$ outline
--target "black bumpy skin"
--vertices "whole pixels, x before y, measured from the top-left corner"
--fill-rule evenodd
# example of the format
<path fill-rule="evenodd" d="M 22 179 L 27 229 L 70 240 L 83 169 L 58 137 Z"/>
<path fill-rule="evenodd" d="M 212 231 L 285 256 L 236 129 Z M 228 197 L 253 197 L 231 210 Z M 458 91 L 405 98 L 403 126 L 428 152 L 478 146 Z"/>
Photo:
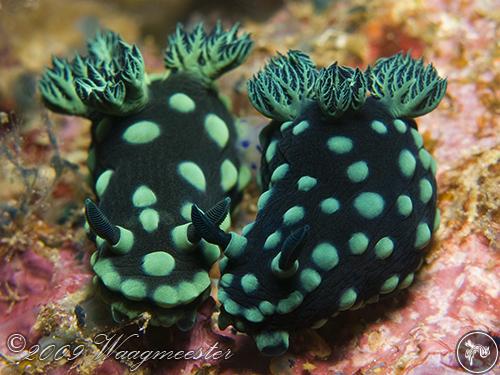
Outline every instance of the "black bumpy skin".
<path fill-rule="evenodd" d="M 189 34 L 180 25 L 170 39 L 165 55 L 165 64 L 170 74 L 147 76 L 139 49 L 123 42 L 118 35 L 110 32 L 100 34 L 89 43 L 89 56 L 77 58 L 71 62 L 55 59 L 53 68 L 45 73 L 40 84 L 43 99 L 49 108 L 62 113 L 84 116 L 92 120 L 92 139 L 88 160 L 98 204 L 85 200 L 87 228 L 96 241 L 97 251 L 91 256 L 91 264 L 96 276 L 95 280 L 101 295 L 110 304 L 114 320 L 132 319 L 145 312 L 151 312 L 153 325 L 171 326 L 175 324 L 182 330 L 190 329 L 196 320 L 196 308 L 208 297 L 210 290 L 209 269 L 220 256 L 219 248 L 200 239 L 190 222 L 192 204 L 208 209 L 229 196 L 235 205 L 241 198 L 241 192 L 249 177 L 249 171 L 239 163 L 236 148 L 236 133 L 232 117 L 219 95 L 212 81 L 222 73 L 239 65 L 247 56 L 252 44 L 247 34 L 237 37 L 237 26 L 226 32 L 218 24 L 208 35 L 200 24 Z M 230 222 L 227 206 L 225 212 L 218 212 L 222 226 L 228 229 Z"/>
<path fill-rule="evenodd" d="M 287 56 L 278 56 L 249 82 L 250 99 L 256 108 L 273 120 L 261 135 L 263 150 L 261 175 L 264 192 L 259 199 L 256 220 L 243 229 L 242 236 L 231 232 L 229 244 L 220 243 L 225 256 L 221 262 L 222 275 L 218 297 L 222 305 L 219 323 L 222 329 L 231 324 L 238 330 L 253 336 L 260 351 L 267 355 L 280 355 L 288 349 L 290 332 L 309 327 L 317 328 L 341 311 L 357 308 L 408 287 L 423 260 L 424 252 L 439 224 L 439 212 L 436 208 L 436 162 L 425 149 L 413 117 L 424 114 L 436 107 L 444 94 L 447 82 L 439 78 L 433 68 L 400 54 L 380 61 L 365 72 L 335 64 L 318 72 L 307 55 L 291 50 Z"/>

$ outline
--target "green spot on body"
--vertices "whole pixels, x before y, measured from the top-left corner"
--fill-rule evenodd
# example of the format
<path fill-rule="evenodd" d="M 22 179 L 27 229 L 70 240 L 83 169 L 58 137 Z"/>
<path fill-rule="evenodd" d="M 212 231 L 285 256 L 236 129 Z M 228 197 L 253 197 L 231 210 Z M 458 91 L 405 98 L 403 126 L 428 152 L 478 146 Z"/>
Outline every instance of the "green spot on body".
<path fill-rule="evenodd" d="M 310 190 L 315 187 L 317 183 L 317 179 L 313 177 L 307 176 L 302 176 L 298 181 L 298 190 L 306 192 Z"/>
<path fill-rule="evenodd" d="M 216 245 L 209 243 L 204 240 L 200 240 L 200 244 L 202 251 L 203 256 L 206 262 L 210 265 L 212 265 L 220 256 L 220 248 Z"/>
<path fill-rule="evenodd" d="M 433 231 L 435 232 L 439 229 L 440 223 L 440 208 L 436 209 L 435 214 L 433 226 Z"/>
<path fill-rule="evenodd" d="M 110 259 L 101 259 L 96 262 L 93 267 L 95 273 L 99 276 L 106 287 L 111 290 L 119 290 L 121 283 L 121 279 L 120 275 L 116 271 Z"/>
<path fill-rule="evenodd" d="M 243 311 L 243 315 L 247 320 L 251 322 L 256 323 L 260 322 L 264 320 L 264 316 L 262 314 L 256 307 L 251 307 L 253 308 L 248 308 Z"/>
<path fill-rule="evenodd" d="M 337 249 L 332 245 L 328 243 L 324 242 L 317 245 L 312 252 L 312 259 L 316 266 L 323 270 L 328 271 L 334 268 L 338 264 L 339 260 Z"/>
<path fill-rule="evenodd" d="M 331 138 L 330 138 L 327 143 L 329 150 L 335 153 L 339 154 L 343 154 L 348 152 L 352 150 L 353 144 L 350 138 L 349 138 L 342 136 L 336 136 Z"/>
<path fill-rule="evenodd" d="M 261 301 L 259 305 L 259 310 L 265 315 L 273 315 L 275 311 L 276 308 L 275 305 L 274 305 L 268 301 Z"/>
<path fill-rule="evenodd" d="M 278 141 L 277 140 L 273 140 L 268 146 L 265 153 L 265 158 L 268 163 L 272 160 L 275 155 Z"/>
<path fill-rule="evenodd" d="M 319 273 L 313 269 L 307 268 L 302 271 L 300 275 L 300 281 L 303 288 L 308 292 L 310 292 L 316 289 L 320 284 L 322 279 Z"/>
<path fill-rule="evenodd" d="M 368 167 L 366 162 L 362 161 L 358 161 L 350 165 L 347 169 L 347 174 L 351 182 L 357 183 L 360 182 L 364 181 L 368 176 L 369 172 Z"/>
<path fill-rule="evenodd" d="M 419 132 L 416 130 L 412 128 L 411 129 L 411 133 L 415 143 L 415 144 L 418 150 L 419 149 L 422 147 L 423 147 L 423 139 Z"/>
<path fill-rule="evenodd" d="M 181 303 L 185 304 L 191 302 L 198 297 L 199 293 L 195 286 L 191 283 L 186 281 L 182 281 L 177 287 L 177 293 L 181 302 Z"/>
<path fill-rule="evenodd" d="M 399 277 L 397 275 L 393 275 L 385 281 L 382 285 L 380 289 L 380 293 L 382 294 L 386 294 L 390 293 L 395 290 L 398 285 L 399 281 Z"/>
<path fill-rule="evenodd" d="M 289 169 L 289 165 L 286 163 L 284 163 L 277 167 L 272 174 L 271 178 L 271 182 L 275 183 L 275 182 L 280 180 L 285 177 Z"/>
<path fill-rule="evenodd" d="M 188 240 L 187 233 L 187 229 L 191 223 L 185 223 L 185 224 L 174 227 L 171 232 L 171 238 L 177 250 L 186 250 L 191 249 L 193 248 L 193 244 Z"/>
<path fill-rule="evenodd" d="M 294 310 L 302 303 L 303 299 L 303 295 L 298 291 L 293 291 L 295 292 L 290 293 L 288 297 L 285 299 L 280 300 L 277 305 L 277 309 L 276 310 L 278 314 L 286 314 L 291 312 Z"/>
<path fill-rule="evenodd" d="M 384 199 L 379 194 L 371 192 L 365 192 L 358 195 L 354 200 L 354 206 L 360 215 L 368 219 L 373 219 L 380 215 L 383 211 L 384 207 Z"/>
<path fill-rule="evenodd" d="M 106 241 L 101 237 L 97 235 L 96 236 L 96 244 L 98 248 L 102 248 L 101 247 L 106 244 Z"/>
<path fill-rule="evenodd" d="M 340 208 L 340 204 L 338 200 L 334 198 L 328 198 L 321 201 L 320 206 L 322 212 L 326 214 L 332 214 L 336 212 Z"/>
<path fill-rule="evenodd" d="M 116 272 L 108 272 L 101 276 L 101 279 L 103 283 L 108 289 L 116 291 L 120 289 L 121 282 L 121 278 L 119 274 Z"/>
<path fill-rule="evenodd" d="M 266 205 L 272 193 L 272 189 L 270 189 L 261 194 L 261 195 L 258 200 L 257 205 L 258 210 L 262 210 Z"/>
<path fill-rule="evenodd" d="M 227 158 L 221 165 L 220 169 L 221 177 L 221 182 L 220 184 L 224 192 L 227 192 L 233 188 L 236 184 L 238 180 L 238 172 L 236 168 L 232 162 Z"/>
<path fill-rule="evenodd" d="M 241 278 L 241 285 L 245 293 L 250 294 L 259 288 L 259 284 L 258 280 L 255 275 L 251 274 L 247 274 Z"/>
<path fill-rule="evenodd" d="M 348 309 L 352 307 L 355 303 L 357 298 L 357 292 L 353 289 L 355 288 L 350 288 L 345 291 L 342 294 L 339 301 L 339 310 L 343 311 Z"/>
<path fill-rule="evenodd" d="M 430 168 L 432 157 L 429 153 L 428 151 L 423 148 L 419 150 L 419 158 L 423 166 L 426 170 Z"/>
<path fill-rule="evenodd" d="M 388 237 L 382 237 L 376 244 L 374 249 L 376 254 L 377 258 L 381 259 L 385 259 L 391 255 L 394 249 L 394 244 L 392 240 Z"/>
<path fill-rule="evenodd" d="M 369 241 L 368 237 L 363 233 L 359 232 L 358 233 L 354 233 L 349 240 L 349 246 L 352 254 L 358 255 L 363 254 L 366 250 L 368 246 L 369 242 Z"/>
<path fill-rule="evenodd" d="M 407 127 L 403 120 L 397 119 L 393 121 L 393 123 L 396 129 L 399 133 L 405 133 L 407 129 Z"/>
<path fill-rule="evenodd" d="M 224 253 L 227 257 L 232 258 L 236 258 L 241 256 L 245 250 L 247 244 L 247 240 L 245 237 L 238 235 L 234 233 L 231 233 L 231 239 Z"/>
<path fill-rule="evenodd" d="M 89 224 L 88 224 L 87 220 L 85 220 L 84 225 L 84 229 L 87 234 L 90 234 L 91 232 Z"/>
<path fill-rule="evenodd" d="M 413 209 L 413 205 L 411 199 L 406 195 L 400 195 L 397 199 L 396 205 L 397 205 L 398 212 L 405 217 L 408 217 L 411 213 Z"/>
<path fill-rule="evenodd" d="M 222 223 L 221 222 L 220 227 L 223 231 L 227 231 L 230 228 L 231 224 L 231 215 L 229 214 L 227 214 L 224 219 Z"/>
<path fill-rule="evenodd" d="M 225 302 L 229 300 L 228 294 L 220 287 L 219 288 L 217 293 L 217 297 L 219 301 L 221 304 L 225 304 Z"/>
<path fill-rule="evenodd" d="M 242 231 L 242 235 L 247 236 L 247 235 L 252 229 L 255 224 L 255 222 L 252 222 L 248 224 L 243 227 Z"/>
<path fill-rule="evenodd" d="M 175 267 L 175 260 L 169 253 L 161 251 L 157 251 L 148 254 L 143 257 L 142 267 L 144 272 L 149 276 L 166 276 L 170 274 Z"/>
<path fill-rule="evenodd" d="M 432 157 L 431 158 L 431 162 L 430 167 L 431 171 L 435 177 L 437 170 L 437 164 L 436 160 Z"/>
<path fill-rule="evenodd" d="M 293 121 L 287 121 L 283 123 L 282 124 L 280 127 L 280 131 L 282 132 L 288 128 L 293 124 Z"/>
<path fill-rule="evenodd" d="M 94 251 L 96 252 L 93 252 L 90 258 L 90 262 L 91 266 L 94 266 L 95 262 L 96 262 L 97 258 L 98 251 Z"/>
<path fill-rule="evenodd" d="M 223 274 L 220 280 L 220 285 L 226 288 L 231 286 L 232 283 L 234 279 L 234 275 L 229 273 Z"/>
<path fill-rule="evenodd" d="M 221 273 L 223 273 L 224 272 L 228 262 L 228 258 L 225 256 L 224 256 L 220 259 L 219 264 L 219 268 Z"/>
<path fill-rule="evenodd" d="M 158 287 L 153 294 L 153 298 L 155 302 L 159 305 L 163 307 L 171 307 L 176 305 L 180 302 L 177 294 L 177 290 L 170 286 L 164 285 Z"/>
<path fill-rule="evenodd" d="M 240 305 L 239 305 L 231 299 L 227 298 L 224 304 L 224 309 L 229 313 L 233 315 L 237 315 L 240 313 L 241 309 Z"/>
<path fill-rule="evenodd" d="M 430 240 L 431 236 L 431 232 L 427 224 L 425 223 L 420 223 L 417 228 L 416 233 L 415 246 L 417 249 L 421 249 L 425 247 L 428 243 Z"/>
<path fill-rule="evenodd" d="M 178 171 L 181 176 L 190 184 L 198 190 L 204 192 L 206 188 L 206 182 L 204 174 L 200 167 L 195 163 L 190 161 L 186 161 L 180 163 L 178 167 Z"/>
<path fill-rule="evenodd" d="M 298 135 L 305 131 L 309 126 L 309 123 L 305 120 L 304 120 L 300 122 L 295 126 L 294 127 L 292 131 L 293 135 Z"/>
<path fill-rule="evenodd" d="M 144 282 L 139 280 L 128 279 L 122 282 L 120 288 L 121 292 L 128 298 L 132 300 L 138 300 L 142 299 L 146 297 L 146 286 Z"/>
<path fill-rule="evenodd" d="M 371 124 L 371 128 L 376 132 L 380 134 L 386 134 L 387 132 L 387 128 L 384 123 L 383 123 L 379 121 L 373 121 Z"/>
<path fill-rule="evenodd" d="M 149 208 L 142 210 L 139 216 L 139 219 L 145 231 L 149 232 L 150 233 L 154 231 L 158 228 L 159 222 L 160 219 L 159 214 L 156 210 Z"/>
<path fill-rule="evenodd" d="M 154 192 L 145 185 L 140 185 L 135 191 L 132 197 L 132 201 L 135 207 L 144 207 L 155 204 L 157 201 L 156 194 L 155 196 Z"/>
<path fill-rule="evenodd" d="M 132 232 L 130 230 L 117 226 L 120 232 L 120 238 L 117 244 L 113 245 L 112 247 L 112 251 L 119 254 L 123 254 L 127 253 L 132 249 L 134 242 L 134 236 Z"/>
<path fill-rule="evenodd" d="M 411 273 L 407 275 L 399 285 L 398 288 L 400 289 L 404 289 L 408 287 L 413 283 L 414 277 L 414 273 Z"/>
<path fill-rule="evenodd" d="M 294 206 L 286 211 L 283 216 L 283 221 L 285 225 L 292 225 L 296 223 L 297 223 L 303 219 L 305 214 L 305 210 L 303 207 L 299 206 Z"/>
<path fill-rule="evenodd" d="M 199 293 L 201 293 L 207 289 L 210 285 L 210 278 L 208 272 L 202 271 L 200 271 L 195 274 L 193 278 L 192 283 Z"/>
<path fill-rule="evenodd" d="M 95 189 L 98 197 L 101 198 L 105 191 L 114 172 L 115 171 L 109 170 L 107 170 L 101 174 L 98 178 L 96 182 Z"/>
<path fill-rule="evenodd" d="M 220 117 L 216 115 L 211 113 L 205 117 L 204 126 L 206 131 L 209 136 L 220 148 L 224 148 L 226 146 L 229 139 L 229 132 L 228 128 L 226 124 Z"/>
<path fill-rule="evenodd" d="M 252 176 L 252 174 L 251 169 L 244 165 L 243 164 L 240 168 L 238 175 L 238 191 L 243 191 L 250 181 Z"/>
<path fill-rule="evenodd" d="M 432 197 L 433 193 L 433 189 L 431 183 L 426 179 L 421 179 L 419 183 L 420 199 L 424 204 L 428 203 L 429 201 Z"/>
<path fill-rule="evenodd" d="M 414 156 L 413 155 L 409 150 L 405 149 L 403 150 L 402 150 L 399 156 L 399 166 L 402 174 L 410 179 L 413 175 L 415 170 L 416 165 L 416 161 Z"/>
<path fill-rule="evenodd" d="M 180 210 L 181 217 L 187 221 L 191 221 L 191 212 L 193 203 L 191 202 L 187 202 L 183 204 Z"/>
<path fill-rule="evenodd" d="M 264 244 L 264 250 L 270 250 L 276 248 L 276 247 L 279 243 L 281 239 L 281 233 L 280 231 L 276 231 L 274 232 L 268 236 Z"/>
<path fill-rule="evenodd" d="M 168 102 L 170 107 L 175 110 L 182 113 L 188 113 L 194 111 L 196 106 L 194 101 L 187 95 L 183 93 L 176 93 L 169 98 Z"/>
<path fill-rule="evenodd" d="M 133 144 L 141 144 L 148 143 L 152 141 L 157 138 L 160 134 L 160 130 L 159 126 L 155 123 L 150 121 L 140 121 L 128 127 L 123 134 L 123 139 L 127 142 Z"/>
<path fill-rule="evenodd" d="M 258 348 L 260 352 L 274 354 L 281 354 L 287 350 L 289 345 L 289 334 L 284 331 L 274 331 L 270 332 L 263 332 L 255 335 L 254 339 Z"/>

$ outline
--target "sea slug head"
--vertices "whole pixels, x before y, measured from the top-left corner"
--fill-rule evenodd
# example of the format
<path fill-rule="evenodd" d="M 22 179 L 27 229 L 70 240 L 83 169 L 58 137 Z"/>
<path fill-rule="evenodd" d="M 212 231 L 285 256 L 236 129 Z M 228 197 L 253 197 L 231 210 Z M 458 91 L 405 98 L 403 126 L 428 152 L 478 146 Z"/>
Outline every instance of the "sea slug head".
<path fill-rule="evenodd" d="M 240 331 L 253 335 L 260 351 L 268 355 L 278 355 L 287 350 L 289 333 L 281 328 L 280 320 L 291 316 L 287 314 L 297 309 L 303 301 L 305 293 L 300 286 L 300 259 L 309 230 L 307 224 L 292 231 L 284 239 L 278 233 L 262 245 L 257 238 L 251 235 L 252 224 L 246 227 L 241 235 L 233 232 L 227 234 L 218 228 L 211 212 L 204 213 L 195 206 L 192 213 L 193 225 L 197 234 L 208 241 L 220 246 L 224 253 L 220 264 L 222 276 L 219 283 L 218 298 L 222 305 L 219 317 L 219 325 L 222 330 L 231 324 Z"/>
<path fill-rule="evenodd" d="M 301 256 L 309 229 L 306 224 L 293 231 L 283 240 L 276 238 L 278 244 L 276 249 L 269 249 L 267 243 L 261 248 L 255 250 L 249 249 L 238 250 L 245 246 L 253 246 L 255 239 L 251 237 L 247 238 L 233 234 L 230 242 L 224 253 L 225 257 L 222 262 L 222 277 L 219 284 L 218 297 L 222 305 L 219 317 L 219 327 L 224 328 L 230 324 L 240 331 L 245 332 L 253 337 L 259 350 L 266 355 L 274 356 L 282 354 L 287 351 L 289 343 L 289 333 L 282 321 L 290 318 L 289 313 L 299 309 L 306 293 L 300 286 L 300 271 L 303 267 L 300 263 Z M 258 260 L 255 255 L 259 251 Z M 268 241 L 273 242 L 274 238 Z"/>
<path fill-rule="evenodd" d="M 112 304 L 113 315 L 125 315 L 132 318 L 140 314 L 147 306 L 151 308 L 159 325 L 169 326 L 175 323 L 181 330 L 188 330 L 194 325 L 196 306 L 207 297 L 210 287 L 209 269 L 220 255 L 218 248 L 190 235 L 191 222 L 176 225 L 173 217 L 166 212 L 159 212 L 155 205 L 157 197 L 152 191 L 143 186 L 137 189 L 131 200 L 138 211 L 135 215 L 124 214 L 123 210 L 128 206 L 112 201 L 105 195 L 98 206 L 88 198 L 85 202 L 86 219 L 90 230 L 96 237 L 97 251 L 91 256 L 91 265 L 99 280 L 112 295 L 121 297 L 112 299 L 119 302 Z"/>

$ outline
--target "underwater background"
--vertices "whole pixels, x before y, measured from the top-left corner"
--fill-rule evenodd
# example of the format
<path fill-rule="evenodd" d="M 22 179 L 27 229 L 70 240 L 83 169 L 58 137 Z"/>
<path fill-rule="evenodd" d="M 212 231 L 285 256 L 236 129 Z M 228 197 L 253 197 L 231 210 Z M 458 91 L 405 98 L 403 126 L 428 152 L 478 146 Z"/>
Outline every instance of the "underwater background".
<path fill-rule="evenodd" d="M 251 33 L 255 45 L 246 63 L 218 80 L 220 92 L 229 99 L 240 133 L 238 144 L 244 163 L 254 171 L 252 181 L 234 218 L 232 230 L 238 231 L 256 215 L 259 190 L 255 174 L 261 161 L 257 134 L 269 122 L 249 105 L 245 84 L 275 53 L 297 48 L 309 54 L 320 68 L 335 62 L 364 69 L 379 58 L 410 49 L 412 56 L 433 64 L 448 81 L 447 93 L 437 109 L 416 121 L 427 148 L 436 160 L 441 224 L 413 286 L 397 296 L 379 304 L 341 314 L 319 330 L 307 330 L 294 337 L 289 353 L 271 359 L 260 355 L 249 337 L 216 327 L 216 291 L 200 311 L 196 325 L 188 334 L 150 326 L 142 337 L 126 342 L 126 350 L 178 350 L 207 347 L 215 343 L 235 354 L 229 359 L 148 361 L 133 372 L 139 374 L 303 374 L 463 374 L 455 356 L 455 346 L 461 335 L 476 328 L 500 336 L 500 258 L 498 245 L 500 220 L 500 123 L 500 50 L 499 41 L 500 3 L 486 0 L 266 1 L 201 1 L 185 0 L 120 1 L 0 0 L 0 369 L 2 374 L 32 373 L 55 374 L 129 374 L 135 361 L 99 357 L 100 348 L 91 341 L 97 333 L 137 332 L 141 321 L 117 328 L 104 313 L 101 319 L 84 325 L 79 322 L 80 305 L 95 316 L 100 316 L 92 299 L 93 288 L 89 257 L 95 246 L 85 236 L 83 200 L 93 194 L 88 182 L 87 149 L 91 138 L 88 120 L 46 112 L 41 102 L 36 83 L 53 56 L 68 56 L 85 51 L 85 41 L 102 28 L 118 32 L 126 41 L 139 45 L 149 72 L 163 72 L 162 52 L 178 21 L 189 29 L 200 20 L 210 27 L 219 19 L 227 26 L 240 21 L 244 31 Z M 84 342 L 86 353 L 73 360 L 20 360 L 26 352 L 13 353 L 7 346 L 8 337 L 15 332 L 27 338 L 26 346 Z M 217 265 L 210 272 L 214 281 L 220 276 Z"/>

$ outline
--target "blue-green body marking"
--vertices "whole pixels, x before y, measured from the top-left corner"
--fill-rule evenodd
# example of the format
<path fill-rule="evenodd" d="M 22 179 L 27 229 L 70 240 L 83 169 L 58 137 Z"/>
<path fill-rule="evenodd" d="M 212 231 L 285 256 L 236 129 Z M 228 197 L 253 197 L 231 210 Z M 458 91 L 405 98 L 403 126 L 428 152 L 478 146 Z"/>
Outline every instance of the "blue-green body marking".
<path fill-rule="evenodd" d="M 221 286 L 222 326 L 232 324 L 253 336 L 260 351 L 268 355 L 278 355 L 287 350 L 289 333 L 298 329 L 317 326 L 340 311 L 355 308 L 408 286 L 424 255 L 423 248 L 429 244 L 436 212 L 436 180 L 428 162 L 417 157 L 424 146 L 414 138 L 418 128 L 412 117 L 424 114 L 436 107 L 444 94 L 447 82 L 438 78 L 434 70 L 407 56 L 399 55 L 382 60 L 365 72 L 335 64 L 318 72 L 309 58 L 300 52 L 290 51 L 288 55 L 275 58 L 248 83 L 250 98 L 256 109 L 272 119 L 260 136 L 263 152 L 261 163 L 261 182 L 266 195 L 265 204 L 260 205 L 255 221 L 245 233 L 246 247 L 237 258 L 229 256 L 223 274 L 232 274 L 232 283 Z M 243 277 L 250 272 L 259 284 L 249 295 L 239 287 Z M 414 159 L 416 163 L 401 163 L 398 158 L 403 148 Z M 299 188 L 305 176 L 315 179 L 314 185 L 307 189 Z M 287 172 L 279 178 L 272 178 L 274 172 L 283 165 L 287 165 Z M 261 314 L 248 319 L 248 312 L 258 308 Z M 296 126 L 304 123 L 309 125 L 297 135 Z M 273 243 L 269 247 L 269 237 L 275 233 L 280 233 Z M 273 145 L 272 158 L 266 152 L 269 145 Z M 403 195 L 409 197 L 411 204 L 401 199 Z M 283 83 L 292 80 L 291 88 Z"/>
<path fill-rule="evenodd" d="M 102 33 L 89 43 L 89 57 L 77 57 L 76 61 L 55 60 L 54 67 L 45 73 L 40 84 L 43 99 L 48 107 L 58 112 L 88 117 L 92 122 L 90 151 L 94 161 L 89 167 L 95 184 L 94 190 L 99 200 L 97 206 L 86 203 L 87 219 L 98 248 L 91 261 L 101 295 L 110 304 L 114 319 L 132 318 L 146 311 L 152 313 L 151 324 L 166 326 L 176 325 L 184 330 L 191 328 L 195 321 L 197 307 L 208 297 L 210 290 L 209 269 L 219 257 L 204 240 L 191 242 L 188 237 L 190 221 L 186 219 L 186 211 L 192 203 L 208 209 L 225 197 L 231 197 L 234 206 L 241 198 L 242 186 L 238 186 L 238 175 L 241 171 L 236 148 L 236 132 L 233 119 L 211 82 L 218 76 L 240 64 L 248 54 L 252 43 L 247 34 L 237 38 L 237 26 L 227 33 L 218 25 L 208 35 L 199 24 L 190 35 L 180 25 L 170 39 L 165 55 L 165 65 L 171 72 L 153 80 L 146 75 L 138 47 L 125 45 L 115 33 Z M 205 127 L 207 120 L 217 126 Z M 229 51 L 225 44 L 231 44 L 233 49 Z M 135 56 L 127 55 L 129 49 Z"/>

